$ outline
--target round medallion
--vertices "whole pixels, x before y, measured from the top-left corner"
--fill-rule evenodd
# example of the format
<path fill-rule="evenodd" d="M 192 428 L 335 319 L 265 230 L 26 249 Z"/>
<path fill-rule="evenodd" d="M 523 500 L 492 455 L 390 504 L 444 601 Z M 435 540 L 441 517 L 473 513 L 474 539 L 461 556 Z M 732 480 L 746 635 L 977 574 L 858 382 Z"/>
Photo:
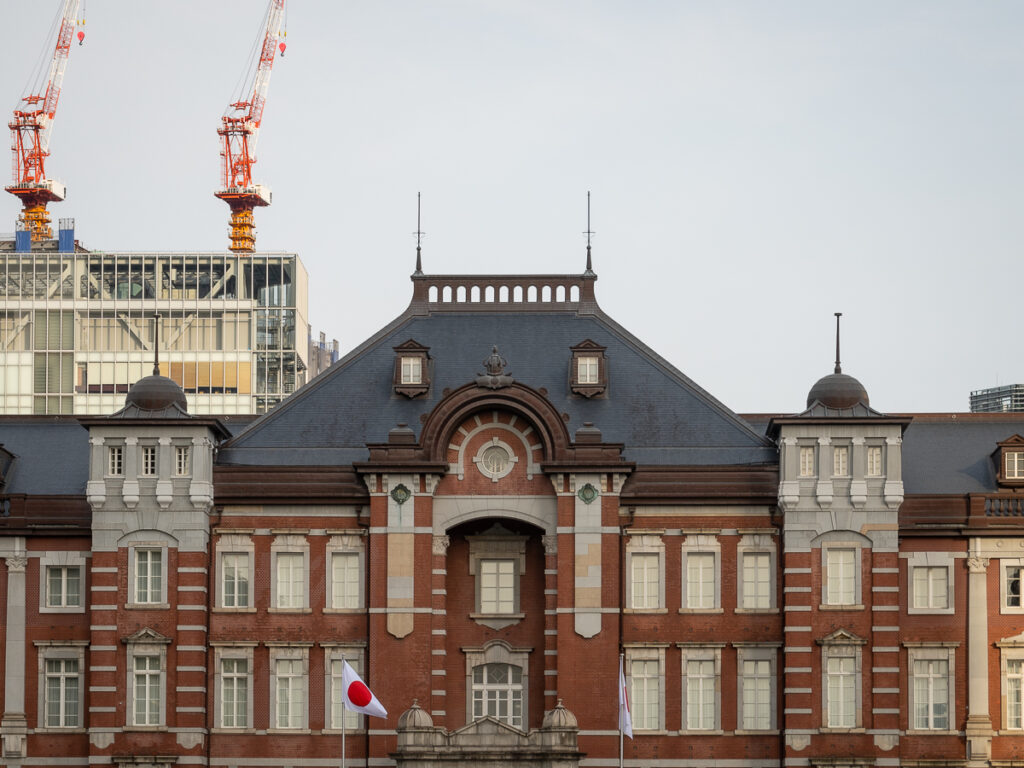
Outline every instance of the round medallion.
<path fill-rule="evenodd" d="M 412 495 L 410 490 L 403 484 L 398 484 L 390 493 L 391 498 L 400 506 L 406 502 Z"/>
<path fill-rule="evenodd" d="M 598 497 L 599 493 L 597 489 L 590 483 L 587 483 L 580 488 L 577 494 L 578 498 L 586 504 L 589 505 Z"/>
<path fill-rule="evenodd" d="M 509 474 L 518 460 L 509 446 L 497 438 L 493 438 L 481 446 L 473 460 L 480 472 L 494 482 Z"/>

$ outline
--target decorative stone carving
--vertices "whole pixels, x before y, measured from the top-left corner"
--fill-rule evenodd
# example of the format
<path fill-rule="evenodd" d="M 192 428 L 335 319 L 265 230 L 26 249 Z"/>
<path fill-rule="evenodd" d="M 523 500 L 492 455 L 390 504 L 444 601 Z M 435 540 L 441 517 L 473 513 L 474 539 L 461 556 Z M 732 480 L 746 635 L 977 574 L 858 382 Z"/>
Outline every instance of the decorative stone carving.
<path fill-rule="evenodd" d="M 493 346 L 491 355 L 483 362 L 485 369 L 485 373 L 477 375 L 476 382 L 478 386 L 486 387 L 492 389 L 497 389 L 508 386 L 514 383 L 514 379 L 505 373 L 505 368 L 508 362 L 499 354 L 496 346 Z"/>
<path fill-rule="evenodd" d="M 788 734 L 786 737 L 786 742 L 787 746 L 795 751 L 801 751 L 810 745 L 811 738 L 809 734 Z"/>
<path fill-rule="evenodd" d="M 989 558 L 978 557 L 974 556 L 967 559 L 967 564 L 970 573 L 982 573 L 986 572 L 989 564 Z"/>
<path fill-rule="evenodd" d="M 546 535 L 542 536 L 542 541 L 545 555 L 557 555 L 558 551 L 558 536 L 553 534 L 551 535 Z"/>
<path fill-rule="evenodd" d="M 107 731 L 100 731 L 94 730 L 90 732 L 90 743 L 98 749 L 105 749 L 111 745 L 114 741 L 114 733 Z"/>
<path fill-rule="evenodd" d="M 27 566 L 27 557 L 22 555 L 15 555 L 4 559 L 9 573 L 24 573 Z"/>
<path fill-rule="evenodd" d="M 445 556 L 450 543 L 450 537 L 446 535 L 434 535 L 432 541 L 432 554 L 436 556 Z"/>
<path fill-rule="evenodd" d="M 899 734 L 876 734 L 874 737 L 875 746 L 884 751 L 890 751 L 899 745 Z"/>

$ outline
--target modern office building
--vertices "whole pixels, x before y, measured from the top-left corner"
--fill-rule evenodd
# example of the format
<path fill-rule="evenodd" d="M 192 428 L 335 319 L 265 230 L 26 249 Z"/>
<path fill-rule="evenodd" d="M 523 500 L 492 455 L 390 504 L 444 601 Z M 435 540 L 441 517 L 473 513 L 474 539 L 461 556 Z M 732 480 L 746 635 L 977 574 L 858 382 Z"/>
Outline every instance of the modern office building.
<path fill-rule="evenodd" d="M 75 242 L 73 220 L 61 219 L 59 239 L 31 245 L 25 231 L 21 239 L 0 241 L 0 414 L 108 414 L 121 407 L 130 385 L 152 371 L 158 343 L 160 371 L 183 387 L 192 414 L 260 414 L 271 409 L 305 382 L 308 356 L 307 273 L 297 255 L 284 253 L 114 253 L 87 250 Z"/>
<path fill-rule="evenodd" d="M 1008 412 L 1024 413 L 1024 384 L 1013 384 L 973 391 L 970 394 L 970 411 L 977 413 Z"/>
<path fill-rule="evenodd" d="M 885 414 L 859 381 L 837 369 L 816 382 L 793 381 L 791 402 L 774 415 L 738 416 L 601 310 L 590 268 L 577 275 L 439 276 L 415 273 L 408 310 L 274 410 L 240 426 L 190 411 L 184 392 L 166 376 L 143 377 L 109 415 L 0 418 L 0 737 L 5 765 L 258 768 L 334 768 L 344 753 L 347 766 L 417 768 L 611 768 L 619 764 L 619 664 L 631 702 L 633 739 L 624 739 L 624 764 L 633 768 L 1019 768 L 1024 762 L 1024 414 Z M 344 710 L 344 660 L 354 666 L 389 712 L 369 719 Z"/>

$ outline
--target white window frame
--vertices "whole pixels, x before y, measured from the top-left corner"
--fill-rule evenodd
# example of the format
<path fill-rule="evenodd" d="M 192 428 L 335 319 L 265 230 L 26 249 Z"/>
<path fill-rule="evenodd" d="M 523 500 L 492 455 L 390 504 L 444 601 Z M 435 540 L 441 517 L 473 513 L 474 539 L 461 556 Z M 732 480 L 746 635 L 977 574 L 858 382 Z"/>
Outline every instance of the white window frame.
<path fill-rule="evenodd" d="M 474 577 L 474 610 L 469 616 L 478 623 L 493 629 L 500 629 L 520 621 L 526 616 L 521 610 L 521 580 L 526 571 L 526 549 L 527 537 L 518 535 L 484 535 L 467 536 L 470 551 L 469 558 L 470 575 Z M 512 582 L 513 592 L 513 606 L 511 612 L 484 612 L 482 603 L 483 575 L 482 562 L 501 560 L 512 562 L 513 572 Z"/>
<path fill-rule="evenodd" d="M 850 477 L 850 446 L 846 444 L 833 445 L 832 453 L 833 459 L 832 476 L 840 478 Z"/>
<path fill-rule="evenodd" d="M 1005 450 L 1003 455 L 1004 467 L 1004 480 L 1024 480 L 1024 451 L 1018 450 Z"/>
<path fill-rule="evenodd" d="M 838 630 L 819 642 L 821 646 L 821 693 L 822 697 L 821 730 L 828 732 L 847 732 L 861 730 L 863 726 L 863 692 L 862 649 L 865 641 L 843 630 Z M 842 722 L 833 718 L 833 706 L 830 700 L 832 672 L 828 663 L 832 660 L 851 660 L 850 671 L 840 673 L 844 677 L 849 676 L 853 691 L 853 701 L 849 720 Z"/>
<path fill-rule="evenodd" d="M 862 585 L 862 559 L 861 544 L 857 542 L 836 540 L 821 544 L 821 608 L 825 610 L 833 609 L 854 610 L 863 610 Z M 837 597 L 830 595 L 830 583 L 834 574 L 830 574 L 829 562 L 830 552 L 852 551 L 852 575 L 853 581 L 852 602 L 846 602 Z"/>
<path fill-rule="evenodd" d="M 629 536 L 626 545 L 626 571 L 625 575 L 626 585 L 627 605 L 625 613 L 667 613 L 665 591 L 665 544 L 660 531 L 646 531 Z M 635 558 L 656 558 L 657 585 L 658 593 L 656 600 L 649 594 L 645 595 L 646 601 L 636 601 L 635 588 Z M 650 593 L 645 588 L 644 593 Z"/>
<path fill-rule="evenodd" d="M 48 551 L 41 553 L 39 560 L 39 613 L 84 613 L 86 609 L 87 581 L 86 553 L 71 551 Z M 77 569 L 79 573 L 79 598 L 77 604 L 68 604 L 64 603 L 57 605 L 50 604 L 50 590 L 49 571 L 52 567 L 70 570 Z"/>
<path fill-rule="evenodd" d="M 365 611 L 365 537 L 360 534 L 342 534 L 331 536 L 327 543 L 326 552 L 326 566 L 325 613 L 353 613 Z M 345 594 L 339 596 L 336 592 L 334 577 L 335 557 L 356 558 L 357 578 L 355 600 L 351 601 L 351 595 Z M 339 605 L 339 597 L 345 598 L 344 602 L 354 603 L 354 605 Z"/>
<path fill-rule="evenodd" d="M 159 473 L 159 449 L 157 444 L 144 444 L 139 447 L 139 475 L 142 477 L 156 477 Z"/>
<path fill-rule="evenodd" d="M 214 610 L 218 612 L 231 612 L 244 613 L 255 612 L 255 549 L 253 540 L 249 532 L 241 533 L 225 533 L 218 536 L 215 543 L 215 582 L 216 598 Z M 237 556 L 246 559 L 248 571 L 248 593 L 246 605 L 225 605 L 226 590 L 225 583 L 227 572 L 224 560 L 229 556 Z"/>
<path fill-rule="evenodd" d="M 366 728 L 366 719 L 362 714 L 346 709 L 342 702 L 343 698 L 341 670 L 341 662 L 346 661 L 360 676 L 365 678 L 364 671 L 365 648 L 364 644 L 340 643 L 321 643 L 324 651 L 324 710 L 325 714 L 324 733 L 341 733 L 342 729 L 339 724 L 339 716 L 344 718 L 344 730 L 348 732 L 359 732 Z"/>
<path fill-rule="evenodd" d="M 681 547 L 681 604 L 680 613 L 719 613 L 723 612 L 721 598 L 721 545 L 717 536 L 709 534 L 687 534 L 684 542 Z M 689 559 L 695 555 L 699 557 L 709 556 L 713 559 L 712 570 L 712 590 L 711 605 L 692 606 L 689 594 L 690 580 L 689 568 L 690 564 Z"/>
<path fill-rule="evenodd" d="M 125 467 L 125 445 L 112 445 L 107 447 L 107 454 L 106 477 L 124 477 Z"/>
<path fill-rule="evenodd" d="M 625 674 L 634 732 L 643 732 L 649 734 L 665 733 L 665 650 L 668 644 L 625 644 L 624 648 L 625 658 Z M 656 681 L 657 689 L 657 722 L 651 723 L 636 694 L 642 679 L 634 677 L 634 662 L 642 662 L 646 665 L 655 665 L 645 670 L 655 669 L 657 674 L 646 675 L 643 679 Z"/>
<path fill-rule="evenodd" d="M 129 547 L 128 558 L 128 602 L 125 608 L 156 609 L 165 609 L 169 607 L 167 600 L 168 588 L 168 558 L 169 552 L 165 542 L 140 542 L 133 542 Z M 160 589 L 156 600 L 139 601 L 138 566 L 141 552 L 160 552 Z"/>
<path fill-rule="evenodd" d="M 777 546 L 776 539 L 772 534 L 758 533 L 743 534 L 737 546 L 737 613 L 778 613 L 777 592 Z M 766 584 L 768 606 L 747 606 L 746 567 L 746 556 L 766 555 L 768 559 L 768 570 Z"/>
<path fill-rule="evenodd" d="M 192 445 L 174 445 L 175 452 L 174 457 L 175 462 L 174 469 L 174 473 L 176 477 L 191 477 Z"/>
<path fill-rule="evenodd" d="M 276 536 L 271 547 L 271 604 L 268 611 L 279 613 L 310 613 L 310 581 L 309 558 L 309 542 L 305 535 L 285 534 Z M 301 556 L 302 580 L 302 592 L 301 599 L 297 600 L 302 605 L 290 606 L 281 606 L 281 597 L 278 581 L 279 559 L 282 555 L 291 556 Z"/>
<path fill-rule="evenodd" d="M 904 642 L 908 652 L 907 669 L 907 686 L 908 696 L 907 719 L 907 732 L 919 734 L 956 734 L 956 709 L 955 684 L 956 675 L 955 654 L 958 642 L 919 643 L 915 642 Z M 919 727 L 916 720 L 917 698 L 917 685 L 916 662 L 945 662 L 946 668 L 945 684 L 947 712 L 947 728 Z"/>
<path fill-rule="evenodd" d="M 907 564 L 907 608 L 908 614 L 940 614 L 950 615 L 955 612 L 955 557 L 953 552 L 914 552 L 906 556 Z M 927 604 L 918 606 L 919 598 L 916 576 L 918 569 L 927 569 L 935 574 L 934 568 L 944 570 L 946 577 L 946 606 L 938 606 Z"/>
<path fill-rule="evenodd" d="M 270 718 L 267 733 L 309 733 L 309 649 L 312 643 L 296 643 L 276 644 L 266 643 L 270 649 Z M 297 691 L 301 700 L 298 704 L 297 725 L 281 726 L 278 721 L 278 662 L 284 661 L 294 663 L 299 662 L 300 673 L 297 677 L 299 687 Z"/>
<path fill-rule="evenodd" d="M 36 641 L 38 672 L 38 684 L 36 732 L 61 733 L 85 733 L 86 714 L 84 703 L 86 672 L 85 651 L 90 642 L 83 641 Z M 49 691 L 47 665 L 48 661 L 76 662 L 78 667 L 77 678 L 77 696 L 76 700 L 77 722 L 73 724 L 49 725 L 48 720 L 48 695 Z M 62 698 L 66 701 L 66 689 L 62 684 L 61 688 Z M 61 720 L 65 718 L 66 712 L 62 706 L 61 711 Z M 73 676 L 68 674 L 65 678 Z"/>
<path fill-rule="evenodd" d="M 522 725 L 521 730 L 526 731 L 529 720 L 529 656 L 532 649 L 512 647 L 503 640 L 491 640 L 482 647 L 464 648 L 466 667 L 465 673 L 466 707 L 467 722 L 474 722 L 474 686 L 473 675 L 476 668 L 484 665 L 499 664 L 520 668 L 521 673 L 521 719 Z"/>
<path fill-rule="evenodd" d="M 885 454 L 883 445 L 872 444 L 868 444 L 865 449 L 865 471 L 866 477 L 879 478 L 885 476 Z"/>
<path fill-rule="evenodd" d="M 527 731 L 525 689 L 522 679 L 523 675 L 523 668 L 514 664 L 498 662 L 491 662 L 475 666 L 471 672 L 471 719 L 475 721 L 487 717 L 491 717 L 521 731 Z M 490 667 L 500 668 L 508 673 L 508 681 L 493 683 L 486 679 Z M 488 711 L 494 694 L 499 701 L 509 710 L 504 718 L 500 713 Z M 478 672 L 484 679 L 477 682 L 476 677 Z M 513 679 L 516 672 L 520 676 L 518 681 Z M 516 716 L 516 704 L 520 712 Z"/>
<path fill-rule="evenodd" d="M 417 355 L 413 356 L 401 355 L 400 376 L 400 385 L 419 385 L 423 383 L 423 367 L 424 357 Z"/>
<path fill-rule="evenodd" d="M 214 730 L 232 733 L 254 733 L 254 678 L 253 674 L 255 642 L 240 641 L 230 642 L 210 643 L 214 650 Z M 247 667 L 245 676 L 247 689 L 246 722 L 241 725 L 225 725 L 224 710 L 224 694 L 225 686 L 224 661 L 244 661 Z"/>
<path fill-rule="evenodd" d="M 801 478 L 812 478 L 816 477 L 816 455 L 817 447 L 809 445 L 799 445 L 799 459 L 798 476 Z"/>
<path fill-rule="evenodd" d="M 149 630 L 143 630 L 144 636 L 126 638 L 127 650 L 125 701 L 126 699 L 126 730 L 166 730 L 167 682 L 167 650 L 171 638 L 161 637 Z M 158 701 L 158 711 L 155 717 L 156 723 L 137 723 L 135 710 L 136 682 L 136 665 L 140 658 L 157 658 L 158 685 L 157 689 Z"/>
<path fill-rule="evenodd" d="M 705 644 L 701 643 L 676 643 L 681 650 L 682 691 L 681 710 L 681 733 L 721 733 L 721 706 L 722 692 L 721 688 L 722 650 L 724 643 Z M 703 699 L 709 692 L 713 698 L 713 710 L 710 722 L 705 721 L 703 711 L 695 713 L 691 707 L 694 703 L 693 698 L 699 696 Z M 696 705 L 702 709 L 703 705 L 699 703 Z M 710 668 L 711 674 L 706 674 Z"/>
<path fill-rule="evenodd" d="M 777 661 L 779 644 L 734 642 L 737 652 L 737 685 L 736 694 L 737 716 L 736 734 L 759 733 L 778 733 L 777 689 L 778 675 Z M 744 723 L 746 700 L 746 690 L 750 685 L 750 679 L 758 680 L 767 677 L 768 691 L 767 695 L 768 717 L 767 727 L 761 728 L 745 728 Z M 744 674 L 744 664 L 749 661 L 758 663 L 767 662 L 769 671 L 766 676 L 759 675 L 752 678 Z M 755 697 L 758 689 L 755 684 L 753 693 Z"/>
<path fill-rule="evenodd" d="M 577 384 L 582 385 L 596 385 L 600 384 L 600 357 L 596 355 L 579 355 L 576 357 L 577 365 Z"/>
<path fill-rule="evenodd" d="M 1000 607 L 1000 614 L 1024 614 L 1024 558 L 1000 558 L 999 563 Z M 1017 593 L 1015 597 L 1017 605 L 1010 605 L 1011 594 L 1009 587 L 1010 575 L 1016 571 Z"/>
<path fill-rule="evenodd" d="M 999 732 L 1019 736 L 1024 732 L 1024 632 L 995 643 L 1000 650 L 1001 720 L 1001 728 Z M 1011 713 L 1015 708 L 1016 721 L 1011 721 Z M 1020 667 L 1011 673 L 1010 664 Z"/>

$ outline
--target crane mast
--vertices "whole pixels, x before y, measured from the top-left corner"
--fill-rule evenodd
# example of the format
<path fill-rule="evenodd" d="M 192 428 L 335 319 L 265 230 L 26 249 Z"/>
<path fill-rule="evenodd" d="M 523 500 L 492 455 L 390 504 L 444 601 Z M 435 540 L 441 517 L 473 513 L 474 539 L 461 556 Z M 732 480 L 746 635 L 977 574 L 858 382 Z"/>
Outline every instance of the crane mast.
<path fill-rule="evenodd" d="M 285 43 L 281 40 L 287 33 L 281 29 L 285 0 L 270 0 L 251 93 L 247 99 L 231 103 L 222 118 L 222 126 L 217 130 L 222 142 L 222 187 L 214 196 L 226 201 L 231 209 L 230 224 L 230 250 L 234 252 L 254 252 L 255 245 L 254 207 L 270 205 L 272 197 L 270 188 L 252 182 L 252 165 L 257 161 L 254 152 L 260 129 L 275 56 L 278 49 L 284 54 Z"/>
<path fill-rule="evenodd" d="M 49 215 L 46 209 L 48 203 L 62 201 L 67 193 L 62 183 L 46 178 L 45 160 L 49 155 L 49 143 L 75 27 L 85 22 L 78 19 L 80 0 L 64 0 L 57 40 L 44 89 L 40 88 L 22 98 L 9 125 L 12 132 L 13 167 L 13 183 L 4 189 L 21 199 L 23 208 L 18 222 L 30 231 L 32 242 L 53 238 Z M 81 30 L 78 35 L 80 45 L 85 35 Z"/>

